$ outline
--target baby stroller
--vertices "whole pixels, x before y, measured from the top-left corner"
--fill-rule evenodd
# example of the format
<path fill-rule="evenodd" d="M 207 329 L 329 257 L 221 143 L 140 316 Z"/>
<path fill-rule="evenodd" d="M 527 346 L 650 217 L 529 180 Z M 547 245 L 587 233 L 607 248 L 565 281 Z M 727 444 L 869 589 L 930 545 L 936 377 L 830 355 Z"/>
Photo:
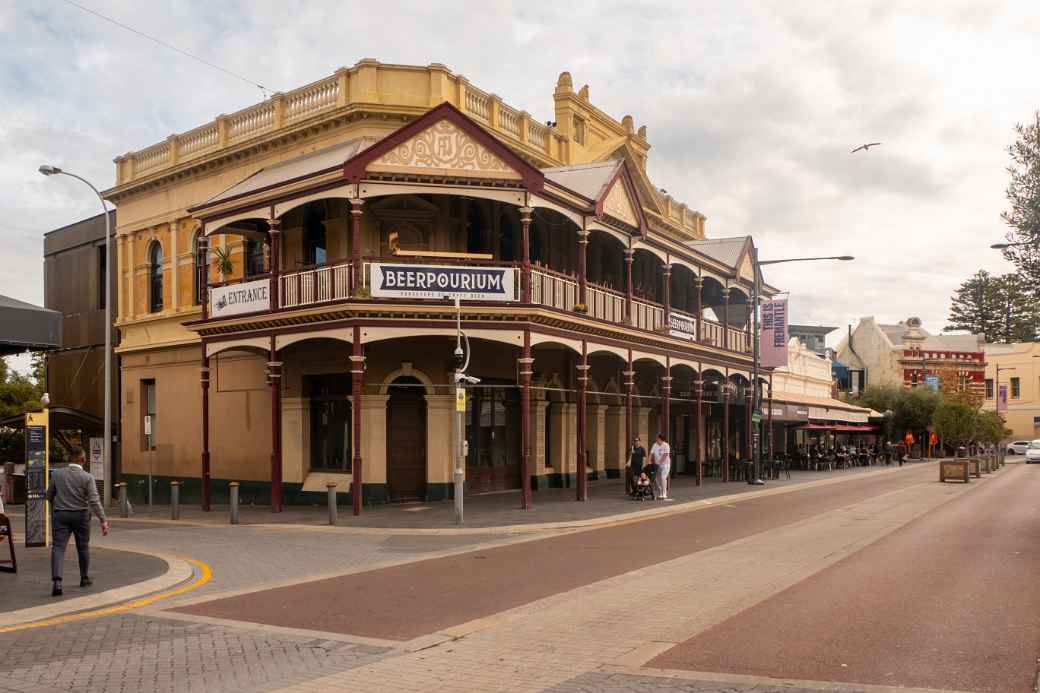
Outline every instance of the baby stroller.
<path fill-rule="evenodd" d="M 634 491 L 632 496 L 633 500 L 643 501 L 648 500 L 655 500 L 654 483 L 657 471 L 657 466 L 652 464 L 644 467 L 642 471 L 634 481 Z"/>

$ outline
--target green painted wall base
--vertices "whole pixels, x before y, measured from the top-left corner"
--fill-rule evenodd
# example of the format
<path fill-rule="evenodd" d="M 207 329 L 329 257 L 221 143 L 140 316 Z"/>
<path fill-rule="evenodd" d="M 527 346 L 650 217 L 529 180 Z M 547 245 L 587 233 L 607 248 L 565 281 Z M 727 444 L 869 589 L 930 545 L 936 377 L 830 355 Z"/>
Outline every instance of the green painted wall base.
<path fill-rule="evenodd" d="M 170 504 L 170 481 L 180 481 L 180 504 L 185 505 L 197 505 L 201 503 L 201 480 L 197 478 L 183 478 L 164 476 L 152 476 L 153 503 L 158 504 Z M 327 491 L 311 492 L 302 490 L 302 484 L 282 482 L 282 501 L 284 505 L 313 506 L 325 506 L 327 497 Z M 243 505 L 270 505 L 270 481 L 241 481 L 239 488 L 239 502 Z M 138 506 L 146 505 L 148 498 L 147 485 L 148 475 L 123 474 L 121 480 L 127 483 L 127 493 L 132 504 Z M 386 503 L 388 498 L 386 484 L 363 484 L 364 504 L 369 505 Z M 229 479 L 211 479 L 212 504 L 223 505 L 230 503 Z M 338 494 L 339 505 L 352 504 L 352 493 Z"/>

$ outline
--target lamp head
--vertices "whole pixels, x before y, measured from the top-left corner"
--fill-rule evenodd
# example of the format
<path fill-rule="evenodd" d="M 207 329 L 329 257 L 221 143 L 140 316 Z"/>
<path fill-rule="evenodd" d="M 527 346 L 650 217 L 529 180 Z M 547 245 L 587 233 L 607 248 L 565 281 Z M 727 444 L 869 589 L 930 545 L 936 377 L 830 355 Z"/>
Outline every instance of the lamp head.
<path fill-rule="evenodd" d="M 992 244 L 989 248 L 999 250 L 1004 250 L 1010 247 L 1010 243 L 998 243 L 996 244 Z"/>
<path fill-rule="evenodd" d="M 57 167 L 49 165 L 41 165 L 38 169 L 39 172 L 44 175 L 47 176 L 55 175 L 63 173 L 61 169 Z"/>
<path fill-rule="evenodd" d="M 843 256 L 838 256 L 836 259 L 840 261 L 851 261 L 855 259 L 854 256 L 845 255 Z"/>

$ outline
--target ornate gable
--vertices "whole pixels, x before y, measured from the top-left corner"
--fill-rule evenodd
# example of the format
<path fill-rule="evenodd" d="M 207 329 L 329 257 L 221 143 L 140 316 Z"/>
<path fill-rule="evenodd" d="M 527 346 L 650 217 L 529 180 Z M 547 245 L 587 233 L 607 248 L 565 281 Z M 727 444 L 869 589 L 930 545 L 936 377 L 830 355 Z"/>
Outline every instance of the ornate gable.
<path fill-rule="evenodd" d="M 448 175 L 461 172 L 476 173 L 485 178 L 519 179 L 521 175 L 482 144 L 448 120 L 441 120 L 382 155 L 368 166 L 368 171 L 383 171 Z"/>
<path fill-rule="evenodd" d="M 749 282 L 754 282 L 755 277 L 754 274 L 754 270 L 750 254 L 745 252 L 739 265 L 737 273 L 739 277 L 745 279 Z"/>
<path fill-rule="evenodd" d="M 603 200 L 603 212 L 635 227 L 640 227 L 639 218 L 635 209 L 633 201 L 628 191 L 624 185 L 622 177 L 618 175 Z"/>

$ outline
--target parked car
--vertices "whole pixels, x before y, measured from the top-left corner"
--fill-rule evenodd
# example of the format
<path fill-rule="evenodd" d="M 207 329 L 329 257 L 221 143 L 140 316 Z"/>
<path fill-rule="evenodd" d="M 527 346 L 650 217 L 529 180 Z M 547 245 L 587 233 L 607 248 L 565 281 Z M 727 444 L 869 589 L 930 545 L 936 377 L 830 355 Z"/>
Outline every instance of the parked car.
<path fill-rule="evenodd" d="M 1026 461 L 1027 464 L 1034 463 L 1040 463 L 1040 439 L 1036 440 L 1033 440 L 1029 445 L 1025 453 Z"/>
<path fill-rule="evenodd" d="M 1030 441 L 1015 441 L 1008 444 L 1005 452 L 1010 455 L 1024 454 L 1030 445 Z"/>

